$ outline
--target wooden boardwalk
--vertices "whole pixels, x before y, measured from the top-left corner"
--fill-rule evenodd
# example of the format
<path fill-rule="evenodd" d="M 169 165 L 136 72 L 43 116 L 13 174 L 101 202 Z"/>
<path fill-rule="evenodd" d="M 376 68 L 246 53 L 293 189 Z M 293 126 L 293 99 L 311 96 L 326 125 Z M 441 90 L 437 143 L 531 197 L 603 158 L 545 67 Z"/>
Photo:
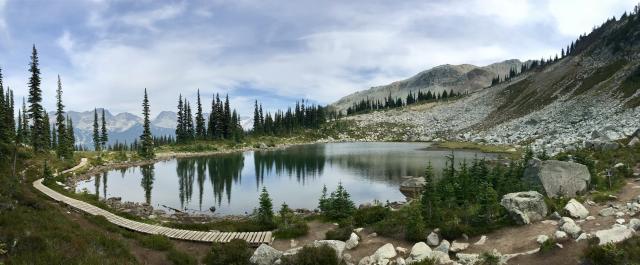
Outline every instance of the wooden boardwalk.
<path fill-rule="evenodd" d="M 98 215 L 103 216 L 110 222 L 119 226 L 130 230 L 148 234 L 163 235 L 173 239 L 201 242 L 216 242 L 225 243 L 235 239 L 241 239 L 246 241 L 251 245 L 256 246 L 262 244 L 271 244 L 273 240 L 272 232 L 216 232 L 196 231 L 171 228 L 134 221 L 121 217 L 103 209 L 88 203 L 65 196 L 49 188 L 42 184 L 43 179 L 39 179 L 33 182 L 33 186 L 40 191 L 56 201 L 64 203 L 78 210 L 95 216 Z M 84 158 L 81 164 L 71 169 L 76 169 L 81 167 L 87 162 Z M 64 173 L 71 171 L 67 169 Z"/>

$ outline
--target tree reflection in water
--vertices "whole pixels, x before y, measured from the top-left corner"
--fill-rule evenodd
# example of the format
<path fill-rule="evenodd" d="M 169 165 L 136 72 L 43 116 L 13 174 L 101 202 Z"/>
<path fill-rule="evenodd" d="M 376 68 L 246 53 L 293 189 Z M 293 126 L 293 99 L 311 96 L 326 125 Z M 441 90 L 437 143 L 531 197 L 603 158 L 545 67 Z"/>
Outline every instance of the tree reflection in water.
<path fill-rule="evenodd" d="M 253 153 L 256 181 L 256 189 L 258 189 L 264 181 L 264 176 L 271 175 L 281 176 L 286 174 L 290 177 L 295 176 L 297 182 L 304 184 L 308 177 L 314 177 L 322 175 L 326 160 L 325 157 L 324 145 L 308 145 L 306 146 L 291 147 L 287 149 L 268 151 L 257 151 Z"/>
<path fill-rule="evenodd" d="M 142 177 L 141 181 L 141 185 L 145 192 L 145 199 L 146 203 L 150 204 L 151 202 L 151 192 L 153 187 L 154 179 L 154 165 L 152 164 L 150 165 L 146 165 L 140 166 L 141 173 Z"/>

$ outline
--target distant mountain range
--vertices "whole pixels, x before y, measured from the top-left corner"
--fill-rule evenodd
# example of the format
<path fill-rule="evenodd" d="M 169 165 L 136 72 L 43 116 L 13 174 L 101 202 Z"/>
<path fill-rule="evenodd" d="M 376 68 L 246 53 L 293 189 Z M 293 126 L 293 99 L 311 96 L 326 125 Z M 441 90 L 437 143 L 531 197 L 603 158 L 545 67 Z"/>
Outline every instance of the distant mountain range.
<path fill-rule="evenodd" d="M 143 119 L 136 115 L 126 112 L 114 115 L 109 111 L 105 109 L 105 116 L 109 138 L 108 144 L 118 143 L 131 143 L 137 139 L 141 135 L 143 128 Z M 92 133 L 93 135 L 94 110 L 81 112 L 75 111 L 68 111 L 66 114 L 73 120 L 74 129 L 76 140 L 76 144 L 85 146 L 91 148 L 93 145 Z M 177 113 L 170 111 L 162 111 L 156 117 L 151 120 L 151 131 L 154 136 L 175 136 L 175 130 L 177 122 Z M 252 118 L 242 118 L 241 125 L 246 129 L 252 127 Z M 55 113 L 50 111 L 49 116 L 51 122 L 55 121 Z M 208 113 L 204 113 L 205 119 L 209 117 Z M 98 109 L 99 117 L 101 114 L 102 109 Z"/>

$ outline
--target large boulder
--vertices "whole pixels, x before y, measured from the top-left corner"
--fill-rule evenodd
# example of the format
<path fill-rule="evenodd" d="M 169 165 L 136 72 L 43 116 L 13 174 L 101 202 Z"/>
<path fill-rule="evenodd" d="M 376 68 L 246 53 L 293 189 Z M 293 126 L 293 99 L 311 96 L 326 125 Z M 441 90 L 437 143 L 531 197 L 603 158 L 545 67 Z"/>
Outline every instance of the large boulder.
<path fill-rule="evenodd" d="M 402 194 L 409 198 L 417 198 L 422 194 L 425 184 L 426 186 L 426 181 L 424 177 L 404 177 L 407 179 L 402 182 L 400 186 L 400 190 Z"/>
<path fill-rule="evenodd" d="M 359 261 L 358 265 L 386 265 L 390 263 L 393 258 L 397 256 L 396 251 L 394 247 L 391 243 L 387 243 L 378 249 L 373 255 L 365 257 Z"/>
<path fill-rule="evenodd" d="M 266 244 L 262 244 L 256 249 L 250 259 L 250 262 L 257 265 L 270 265 L 274 263 L 278 259 L 282 256 L 282 252 Z"/>
<path fill-rule="evenodd" d="M 595 235 L 599 240 L 599 245 L 604 245 L 608 243 L 617 243 L 632 237 L 634 233 L 633 229 L 620 225 L 614 225 L 611 229 L 596 231 Z"/>
<path fill-rule="evenodd" d="M 337 256 L 341 258 L 343 253 L 346 248 L 346 243 L 342 241 L 336 240 L 317 240 L 313 242 L 313 246 L 315 247 L 319 247 L 325 245 L 331 247 L 336 252 Z"/>
<path fill-rule="evenodd" d="M 345 246 L 347 250 L 353 249 L 354 248 L 358 245 L 359 241 L 359 239 L 358 235 L 352 232 L 349 239 L 345 242 Z"/>
<path fill-rule="evenodd" d="M 547 214 L 547 209 L 543 195 L 535 191 L 528 191 L 526 192 L 520 192 L 505 194 L 500 203 L 511 214 L 518 224 L 530 224 L 530 223 L 542 220 Z"/>
<path fill-rule="evenodd" d="M 427 237 L 427 241 L 428 245 L 433 246 L 437 246 L 440 242 L 439 235 L 434 232 L 431 232 Z"/>
<path fill-rule="evenodd" d="M 572 197 L 578 194 L 585 192 L 591 178 L 588 168 L 584 165 L 576 163 L 553 160 L 542 161 L 537 159 L 531 159 L 524 172 L 524 176 L 525 180 L 536 186 L 542 186 L 549 197 L 567 196 Z"/>
<path fill-rule="evenodd" d="M 446 254 L 450 253 L 449 252 L 450 246 L 451 246 L 449 241 L 445 240 L 441 240 L 443 241 L 437 247 L 433 249 L 433 251 L 437 251 L 442 252 Z"/>
<path fill-rule="evenodd" d="M 428 245 L 426 243 L 422 242 L 417 242 L 411 249 L 410 255 L 409 256 L 406 260 L 406 264 L 410 264 L 414 262 L 419 262 L 425 259 L 429 256 L 432 251 Z"/>
<path fill-rule="evenodd" d="M 568 213 L 571 217 L 575 218 L 584 219 L 589 215 L 589 212 L 581 203 L 574 199 L 571 199 L 564 208 Z"/>
<path fill-rule="evenodd" d="M 571 236 L 573 239 L 578 238 L 578 237 L 582 231 L 581 227 L 579 226 L 574 222 L 566 222 L 561 225 L 560 230 L 565 232 Z"/>

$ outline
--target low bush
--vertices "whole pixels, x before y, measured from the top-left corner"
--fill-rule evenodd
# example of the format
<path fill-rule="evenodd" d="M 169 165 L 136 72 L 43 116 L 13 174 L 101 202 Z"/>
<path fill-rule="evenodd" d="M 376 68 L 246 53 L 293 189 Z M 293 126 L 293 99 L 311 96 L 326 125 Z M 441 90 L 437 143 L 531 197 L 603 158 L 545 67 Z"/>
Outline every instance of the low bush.
<path fill-rule="evenodd" d="M 386 207 L 379 205 L 370 207 L 366 207 L 355 210 L 353 216 L 354 224 L 357 226 L 365 226 L 373 224 L 378 222 L 386 218 L 390 214 L 390 209 Z"/>
<path fill-rule="evenodd" d="M 335 251 L 330 247 L 326 245 L 321 245 L 323 246 L 315 247 L 305 246 L 295 255 L 288 257 L 282 259 L 282 265 L 336 265 L 340 264 L 340 262 Z"/>
<path fill-rule="evenodd" d="M 586 250 L 586 258 L 591 264 L 596 265 L 609 265 L 624 264 L 625 256 L 625 252 L 615 244 L 610 243 L 600 246 L 595 244 L 591 244 Z"/>
<path fill-rule="evenodd" d="M 219 243 L 213 243 L 210 252 L 204 257 L 203 263 L 209 265 L 250 265 L 249 259 L 252 255 L 253 251 L 245 240 L 235 239 L 225 244 Z"/>
<path fill-rule="evenodd" d="M 474 264 L 479 265 L 497 265 L 501 264 L 499 256 L 493 253 L 487 252 L 485 252 L 480 255 L 479 261 Z"/>
<path fill-rule="evenodd" d="M 338 227 L 328 231 L 325 234 L 325 239 L 330 240 L 339 240 L 344 241 L 348 240 L 350 236 L 354 229 L 354 227 L 351 221 L 347 220 L 340 223 Z"/>
<path fill-rule="evenodd" d="M 167 253 L 167 259 L 173 263 L 175 265 L 194 265 L 198 264 L 197 260 L 193 257 L 183 252 L 179 251 L 174 248 Z"/>
<path fill-rule="evenodd" d="M 304 220 L 298 219 L 289 224 L 286 226 L 281 226 L 273 233 L 276 238 L 284 239 L 295 238 L 306 235 L 309 231 L 309 227 Z"/>
<path fill-rule="evenodd" d="M 144 235 L 146 236 L 141 236 L 138 241 L 139 241 L 141 245 L 147 248 L 155 250 L 164 251 L 169 250 L 173 248 L 173 244 L 172 243 L 168 238 L 168 237 L 160 235 Z"/>
<path fill-rule="evenodd" d="M 549 252 L 557 247 L 555 239 L 551 238 L 549 238 L 541 244 L 540 248 L 539 253 L 544 254 Z"/>

